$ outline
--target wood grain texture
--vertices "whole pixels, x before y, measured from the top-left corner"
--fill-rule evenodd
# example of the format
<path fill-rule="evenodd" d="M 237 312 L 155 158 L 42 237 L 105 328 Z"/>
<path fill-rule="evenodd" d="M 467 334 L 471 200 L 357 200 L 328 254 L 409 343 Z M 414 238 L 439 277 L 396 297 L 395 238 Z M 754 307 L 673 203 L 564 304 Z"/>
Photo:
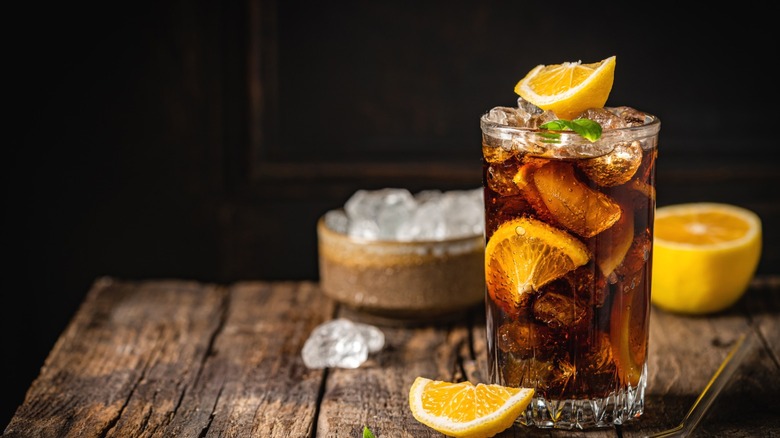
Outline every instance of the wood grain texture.
<path fill-rule="evenodd" d="M 441 380 L 458 381 L 464 379 L 462 363 L 471 360 L 469 353 L 470 333 L 467 325 L 460 322 L 447 324 L 419 326 L 413 329 L 387 326 L 381 328 L 386 338 L 385 349 L 357 370 L 334 369 L 330 371 L 322 402 L 316 437 L 359 437 L 365 424 L 378 436 L 393 437 L 435 437 L 441 435 L 415 420 L 408 406 L 408 396 L 411 385 L 417 376 Z"/>
<path fill-rule="evenodd" d="M 313 427 L 324 371 L 306 369 L 299 353 L 307 336 L 316 325 L 332 317 L 333 307 L 312 283 L 239 284 L 229 288 L 182 282 L 122 283 L 105 279 L 96 283 L 76 317 L 53 349 L 40 375 L 28 392 L 24 403 L 17 411 L 2 436 L 11 437 L 90 437 L 251 436 L 287 437 L 309 435 Z"/>
<path fill-rule="evenodd" d="M 363 426 L 367 426 L 379 437 L 443 437 L 414 419 L 408 407 L 408 391 L 417 376 L 441 380 L 487 382 L 484 308 L 479 307 L 451 321 L 418 325 L 378 325 L 386 337 L 385 347 L 357 369 L 307 369 L 300 355 L 303 344 L 316 326 L 337 316 L 360 320 L 360 316 L 324 297 L 316 282 L 243 282 L 225 286 L 177 280 L 131 281 L 103 278 L 95 282 L 82 305 L 58 341 L 1 437 L 360 437 Z M 642 437 L 674 426 L 679 423 L 741 335 L 750 332 L 756 343 L 697 430 L 695 436 L 778 436 L 779 430 L 780 367 L 778 360 L 780 305 L 780 284 L 776 277 L 759 277 L 738 304 L 724 313 L 697 317 L 676 315 L 653 308 L 651 312 L 649 370 L 645 413 L 638 422 L 626 426 L 585 432 L 532 429 L 514 426 L 496 437 Z"/>
<path fill-rule="evenodd" d="M 179 409 L 184 389 L 195 381 L 211 347 L 210 341 L 219 328 L 228 294 L 224 288 L 185 282 L 124 283 L 102 279 L 95 283 L 80 310 L 54 347 L 44 366 L 6 430 L 4 437 L 101 437 L 113 435 L 112 430 L 121 430 L 137 436 L 141 430 L 155 430 Z M 139 428 L 131 433 L 128 428 Z"/>
<path fill-rule="evenodd" d="M 169 429 L 161 432 L 158 436 L 260 436 L 275 437 L 308 436 L 312 429 L 324 370 L 307 370 L 302 361 L 300 352 L 304 342 L 315 326 L 332 317 L 333 307 L 312 283 L 280 282 L 273 287 L 265 283 L 244 283 L 230 287 L 230 298 L 223 327 L 214 340 L 212 353 L 205 363 L 202 378 L 182 400 L 182 405 L 188 407 L 172 421 Z"/>

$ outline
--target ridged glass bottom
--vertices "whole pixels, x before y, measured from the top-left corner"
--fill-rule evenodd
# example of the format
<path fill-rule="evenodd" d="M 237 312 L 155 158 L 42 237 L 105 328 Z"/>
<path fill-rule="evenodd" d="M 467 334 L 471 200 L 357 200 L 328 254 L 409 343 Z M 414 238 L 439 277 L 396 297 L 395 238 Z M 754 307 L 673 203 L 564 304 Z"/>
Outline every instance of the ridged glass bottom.
<path fill-rule="evenodd" d="M 625 424 L 641 416 L 644 409 L 644 401 L 647 373 L 645 368 L 637 387 L 627 387 L 604 398 L 581 400 L 547 400 L 541 397 L 534 397 L 525 412 L 518 417 L 517 422 L 523 425 L 541 428 L 572 429 L 585 429 L 607 427 Z"/>

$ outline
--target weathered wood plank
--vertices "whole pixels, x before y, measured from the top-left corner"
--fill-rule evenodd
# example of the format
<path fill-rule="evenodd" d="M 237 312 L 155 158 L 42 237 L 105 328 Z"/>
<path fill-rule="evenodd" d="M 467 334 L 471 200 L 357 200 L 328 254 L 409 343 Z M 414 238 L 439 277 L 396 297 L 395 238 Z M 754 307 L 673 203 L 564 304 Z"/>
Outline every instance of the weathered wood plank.
<path fill-rule="evenodd" d="M 107 279 L 95 284 L 82 308 L 53 350 L 40 376 L 32 386 L 25 402 L 5 431 L 7 437 L 193 436 L 260 436 L 275 437 L 308 436 L 313 428 L 324 371 L 307 370 L 300 359 L 300 348 L 313 327 L 333 316 L 333 306 L 313 283 L 241 283 L 229 289 L 186 282 L 117 283 Z"/>
<path fill-rule="evenodd" d="M 758 279 L 753 282 L 746 295 L 728 315 L 718 315 L 718 321 L 731 318 L 731 313 L 739 313 L 747 316 L 753 341 L 752 350 L 748 353 L 732 381 L 726 386 L 697 431 L 697 436 L 732 437 L 780 436 L 780 365 L 778 351 L 780 344 L 780 327 L 778 323 L 780 308 L 780 277 Z"/>
<path fill-rule="evenodd" d="M 316 436 L 320 438 L 351 437 L 361 436 L 362 427 L 366 425 L 378 436 L 406 438 L 443 436 L 414 419 L 408 405 L 408 396 L 411 385 L 417 376 L 447 380 L 462 378 L 462 361 L 471 359 L 462 357 L 462 353 L 468 346 L 469 332 L 467 326 L 461 323 L 419 326 L 412 329 L 400 326 L 379 326 L 385 335 L 385 348 L 358 369 L 330 369 L 321 406 Z M 356 315 L 345 312 L 341 315 L 347 317 Z"/>
<path fill-rule="evenodd" d="M 714 320 L 703 317 L 693 317 L 672 314 L 654 307 L 651 311 L 649 355 L 648 356 L 648 382 L 645 412 L 639 423 L 623 428 L 624 436 L 637 437 L 661 431 L 677 425 L 683 419 L 698 396 L 707 384 L 741 334 L 749 330 L 746 319 L 743 315 L 735 314 Z"/>
<path fill-rule="evenodd" d="M 274 284 L 264 283 L 243 283 L 230 288 L 230 301 L 223 328 L 214 341 L 214 345 L 200 378 L 184 397 L 180 408 L 169 429 L 158 433 L 160 437 L 178 436 L 197 437 L 227 436 L 240 437 L 310 437 L 317 410 L 318 397 L 324 376 L 324 370 L 308 370 L 304 365 L 300 353 L 305 340 L 316 325 L 333 317 L 334 305 L 322 295 L 314 283 L 279 282 Z"/>
<path fill-rule="evenodd" d="M 755 278 L 744 299 L 745 304 L 753 325 L 760 334 L 760 336 L 766 347 L 770 352 L 775 363 L 780 368 L 780 319 L 777 314 L 780 310 L 780 276 L 767 276 Z"/>
<path fill-rule="evenodd" d="M 40 373 L 5 431 L 5 437 L 76 437 L 139 436 L 144 431 L 162 427 L 180 406 L 183 391 L 197 376 L 210 348 L 210 339 L 219 328 L 227 295 L 223 288 L 191 282 L 169 281 L 133 283 L 115 281 L 105 277 L 94 284 L 81 308 L 54 347 Z M 120 430 L 127 434 L 118 435 Z"/>

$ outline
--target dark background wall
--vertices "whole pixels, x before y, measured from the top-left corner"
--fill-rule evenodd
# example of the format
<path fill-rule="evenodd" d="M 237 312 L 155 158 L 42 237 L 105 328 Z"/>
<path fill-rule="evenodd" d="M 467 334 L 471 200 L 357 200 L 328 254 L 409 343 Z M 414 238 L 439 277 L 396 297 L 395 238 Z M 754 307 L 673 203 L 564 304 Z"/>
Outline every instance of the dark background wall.
<path fill-rule="evenodd" d="M 0 339 L 0 427 L 4 427 L 94 279 L 106 275 L 127 278 L 184 278 L 223 283 L 248 279 L 317 279 L 315 219 L 327 210 L 339 206 L 357 189 L 390 187 L 454 189 L 480 186 L 478 117 L 492 106 L 514 104 L 513 84 L 534 65 L 579 60 L 590 63 L 617 54 L 616 80 L 608 105 L 631 105 L 660 116 L 662 123 L 658 169 L 658 205 L 699 201 L 729 202 L 755 210 L 764 220 L 764 254 L 758 273 L 780 273 L 780 185 L 776 72 L 768 64 L 777 51 L 766 44 L 774 32 L 768 16 L 749 8 L 710 12 L 707 20 L 659 5 L 575 3 L 554 8 L 539 2 L 329 2 L 251 0 L 245 2 L 159 2 L 152 4 L 31 4 L 6 9 L 4 34 L 5 110 L 3 159 L 3 297 Z"/>

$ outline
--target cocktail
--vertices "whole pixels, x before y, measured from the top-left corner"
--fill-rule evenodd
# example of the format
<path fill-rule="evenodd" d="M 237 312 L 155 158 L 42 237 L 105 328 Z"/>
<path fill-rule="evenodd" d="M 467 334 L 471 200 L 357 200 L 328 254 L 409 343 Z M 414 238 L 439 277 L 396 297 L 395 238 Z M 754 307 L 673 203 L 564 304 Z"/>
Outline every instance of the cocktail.
<path fill-rule="evenodd" d="M 643 413 L 647 371 L 648 331 L 655 195 L 654 177 L 660 119 L 629 107 L 603 107 L 612 85 L 615 57 L 594 64 L 566 63 L 554 66 L 539 66 L 517 84 L 518 107 L 495 107 L 481 118 L 485 212 L 485 261 L 489 376 L 492 384 L 535 389 L 534 398 L 518 422 L 539 427 L 582 428 L 611 426 L 635 419 Z M 564 84 L 550 85 L 558 76 L 572 79 Z"/>

